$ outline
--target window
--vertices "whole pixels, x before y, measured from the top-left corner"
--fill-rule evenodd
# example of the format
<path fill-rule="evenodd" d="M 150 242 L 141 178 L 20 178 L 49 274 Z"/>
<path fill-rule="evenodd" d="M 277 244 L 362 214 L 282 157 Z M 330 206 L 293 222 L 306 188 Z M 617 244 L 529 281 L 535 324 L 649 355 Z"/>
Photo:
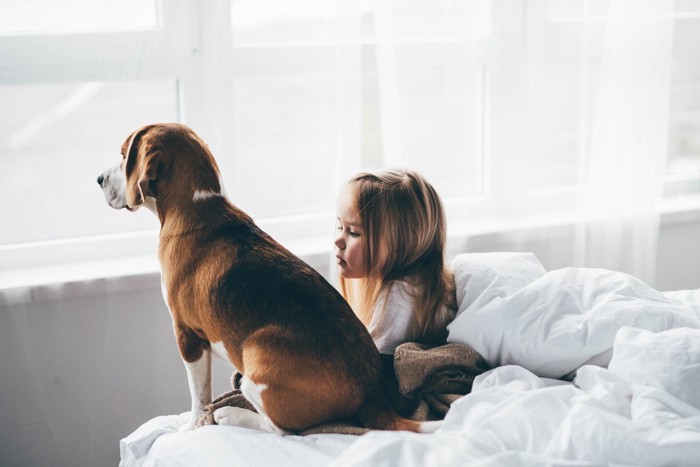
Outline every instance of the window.
<path fill-rule="evenodd" d="M 674 35 L 672 71 L 672 82 L 670 90 L 670 116 L 667 172 L 669 181 L 666 187 L 668 197 L 700 192 L 700 50 L 697 45 L 700 38 L 700 2 L 676 2 L 677 12 Z"/>
<path fill-rule="evenodd" d="M 0 3 L 0 99 L 7 110 L 0 120 L 1 206 L 9 218 L 0 225 L 0 271 L 87 260 L 142 254 L 152 255 L 158 223 L 148 211 L 129 214 L 108 209 L 94 180 L 100 172 L 115 163 L 119 146 L 130 132 L 148 122 L 178 120 L 188 124 L 208 142 L 219 162 L 229 197 L 283 243 L 316 237 L 330 247 L 336 195 L 343 181 L 357 171 L 390 166 L 408 166 L 423 172 L 443 196 L 452 225 L 555 213 L 573 208 L 592 165 L 590 156 L 600 125 L 601 96 L 616 94 L 599 86 L 607 82 L 605 62 L 612 0 L 521 0 L 510 2 L 479 0 L 346 1 L 342 0 L 66 0 Z M 652 175 L 663 182 L 667 198 L 700 194 L 700 54 L 700 3 L 678 0 L 667 16 L 672 22 L 670 81 L 664 89 L 669 117 L 662 168 Z M 38 7 L 48 14 L 34 15 Z"/>
<path fill-rule="evenodd" d="M 121 144 L 128 134 L 140 125 L 160 120 L 180 120 L 184 111 L 183 87 L 192 85 L 183 78 L 193 45 L 179 34 L 192 30 L 187 3 L 167 2 L 167 8 L 158 1 L 73 0 L 57 2 L 0 2 L 0 100 L 5 111 L 0 119 L 1 206 L 5 215 L 0 227 L 0 271 L 10 278 L 12 271 L 72 262 L 92 261 L 150 252 L 158 225 L 146 212 L 127 217 L 105 208 L 95 180 L 102 171 L 116 162 Z M 138 242 L 119 241 L 115 236 L 134 237 Z"/>
<path fill-rule="evenodd" d="M 447 197 L 466 197 L 481 194 L 483 187 L 483 147 L 484 77 L 482 43 L 489 35 L 489 8 L 486 1 L 464 1 L 455 7 L 444 1 L 397 2 L 378 7 L 372 2 L 336 2 L 320 1 L 284 2 L 265 0 L 233 0 L 231 14 L 233 54 L 233 99 L 234 169 L 231 175 L 236 200 L 260 217 L 333 211 L 336 193 L 342 181 L 356 171 L 380 167 L 407 165 L 422 171 L 441 188 Z M 266 193 L 284 193 L 284 197 L 259 195 L 261 190 Z"/>
<path fill-rule="evenodd" d="M 598 91 L 597 86 L 600 79 L 600 58 L 605 37 L 607 17 L 611 2 L 607 0 L 573 1 L 569 0 L 546 1 L 546 20 L 542 23 L 530 22 L 531 38 L 546 59 L 544 64 L 536 63 L 532 72 L 536 75 L 530 97 L 546 105 L 532 120 L 537 127 L 533 133 L 540 163 L 534 165 L 534 189 L 557 185 L 556 180 L 563 185 L 574 185 L 579 182 L 575 173 L 577 166 L 576 155 L 585 143 L 586 131 L 590 131 L 590 111 L 585 108 L 592 105 Z M 700 193 L 700 74 L 700 50 L 697 46 L 700 36 L 700 2 L 693 0 L 675 1 L 673 13 L 673 30 L 669 94 L 668 149 L 661 175 L 666 177 L 665 191 L 667 198 L 680 195 Z M 582 54 L 587 54 L 592 58 L 587 61 L 580 60 Z M 556 154 L 566 154 L 570 160 L 562 159 Z M 550 178 L 550 182 L 541 181 L 541 177 Z"/>
<path fill-rule="evenodd" d="M 110 155 L 117 163 L 121 139 L 133 130 L 135 114 L 142 122 L 159 121 L 172 121 L 177 119 L 177 87 L 174 81 L 131 81 L 16 85 L 0 87 L 0 98 L 6 110 L 0 124 L 0 133 L 3 145 L 1 183 L 6 193 L 15 195 L 0 197 L 0 210 L 12 215 L 12 222 L 3 223 L 0 232 L 4 242 L 11 244 L 146 230 L 153 230 L 156 226 L 146 212 L 131 216 L 121 216 L 118 223 L 114 222 L 115 213 L 105 209 L 104 200 L 95 193 L 97 175 L 107 168 L 95 163 Z"/>

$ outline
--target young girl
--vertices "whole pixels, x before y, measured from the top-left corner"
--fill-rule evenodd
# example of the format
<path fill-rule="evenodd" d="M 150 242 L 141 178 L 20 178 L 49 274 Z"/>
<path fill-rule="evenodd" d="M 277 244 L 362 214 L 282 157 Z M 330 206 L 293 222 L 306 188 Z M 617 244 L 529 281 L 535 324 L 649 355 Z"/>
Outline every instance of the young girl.
<path fill-rule="evenodd" d="M 397 345 L 409 341 L 418 341 L 433 345 L 444 343 L 447 336 L 446 326 L 455 314 L 454 282 L 452 274 L 445 266 L 446 221 L 442 202 L 433 187 L 421 176 L 414 171 L 388 170 L 387 171 L 362 173 L 352 178 L 340 195 L 338 207 L 338 233 L 335 241 L 340 290 L 362 322 L 366 325 L 387 366 L 393 369 L 392 358 Z"/>

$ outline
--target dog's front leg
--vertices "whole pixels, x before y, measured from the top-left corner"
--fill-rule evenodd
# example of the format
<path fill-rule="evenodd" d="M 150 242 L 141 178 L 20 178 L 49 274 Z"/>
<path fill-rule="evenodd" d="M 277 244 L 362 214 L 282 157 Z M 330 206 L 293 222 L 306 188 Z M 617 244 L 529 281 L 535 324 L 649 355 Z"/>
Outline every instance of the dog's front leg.
<path fill-rule="evenodd" d="M 179 429 L 182 431 L 188 431 L 193 429 L 207 406 L 211 403 L 212 399 L 211 378 L 212 380 L 211 353 L 210 347 L 197 336 L 193 331 L 181 328 L 176 330 L 179 349 L 186 368 L 191 399 L 191 414 L 189 422 Z"/>
<path fill-rule="evenodd" d="M 188 424 L 182 427 L 180 431 L 188 431 L 194 428 L 198 419 L 203 413 L 206 407 L 211 403 L 212 399 L 211 379 L 212 375 L 211 368 L 211 351 L 208 349 L 203 349 L 202 354 L 199 360 L 192 362 L 185 361 L 191 398 L 191 416 Z"/>

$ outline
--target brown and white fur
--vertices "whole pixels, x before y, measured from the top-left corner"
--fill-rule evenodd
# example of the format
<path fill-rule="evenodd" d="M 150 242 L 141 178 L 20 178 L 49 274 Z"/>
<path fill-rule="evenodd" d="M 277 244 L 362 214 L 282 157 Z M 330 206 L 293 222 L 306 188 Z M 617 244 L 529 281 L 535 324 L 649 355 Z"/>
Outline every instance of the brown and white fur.
<path fill-rule="evenodd" d="M 159 250 L 164 298 L 171 312 L 178 348 L 186 366 L 192 402 L 190 429 L 211 399 L 211 346 L 222 348 L 226 357 L 243 376 L 242 392 L 261 414 L 234 408 L 216 412 L 215 417 L 220 424 L 232 424 L 283 432 L 296 432 L 333 420 L 354 419 L 367 428 L 428 432 L 438 427 L 430 422 L 423 424 L 400 417 L 388 406 L 380 356 L 368 332 L 339 293 L 318 273 L 258 228 L 252 219 L 225 198 L 216 161 L 207 146 L 190 128 L 181 124 L 156 124 L 143 127 L 130 135 L 122 146 L 120 163 L 97 178 L 108 203 L 113 208 L 135 210 L 144 204 L 157 214 L 161 224 Z"/>

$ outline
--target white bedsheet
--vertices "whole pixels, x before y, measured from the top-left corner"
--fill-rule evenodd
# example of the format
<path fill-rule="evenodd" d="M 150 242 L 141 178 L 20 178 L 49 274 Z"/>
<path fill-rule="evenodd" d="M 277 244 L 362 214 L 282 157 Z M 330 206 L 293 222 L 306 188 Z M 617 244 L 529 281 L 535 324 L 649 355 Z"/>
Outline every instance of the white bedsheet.
<path fill-rule="evenodd" d="M 285 436 L 243 428 L 213 425 L 205 426 L 189 432 L 181 433 L 177 430 L 189 421 L 189 412 L 178 415 L 156 417 L 145 423 L 134 432 L 120 442 L 120 467 L 133 466 L 156 466 L 189 467 L 201 465 L 209 467 L 254 466 L 322 466 L 330 464 L 334 458 L 356 440 L 357 436 L 330 434 L 303 436 Z"/>
<path fill-rule="evenodd" d="M 427 435 L 399 432 L 372 432 L 360 437 L 345 435 L 281 436 L 233 427 L 208 426 L 188 433 L 177 433 L 177 428 L 186 422 L 187 414 L 152 419 L 120 442 L 122 466 L 143 465 L 301 465 L 365 466 L 370 465 L 431 466 L 507 466 L 700 465 L 700 328 L 699 296 L 697 291 L 661 293 L 624 274 L 588 269 L 566 269 L 547 273 L 531 254 L 479 254 L 459 256 L 455 264 L 460 311 L 450 327 L 450 340 L 466 343 L 476 349 L 493 365 L 500 366 L 476 378 L 472 392 L 454 403 L 438 433 Z M 578 369 L 573 384 L 547 378 L 558 377 Z"/>

